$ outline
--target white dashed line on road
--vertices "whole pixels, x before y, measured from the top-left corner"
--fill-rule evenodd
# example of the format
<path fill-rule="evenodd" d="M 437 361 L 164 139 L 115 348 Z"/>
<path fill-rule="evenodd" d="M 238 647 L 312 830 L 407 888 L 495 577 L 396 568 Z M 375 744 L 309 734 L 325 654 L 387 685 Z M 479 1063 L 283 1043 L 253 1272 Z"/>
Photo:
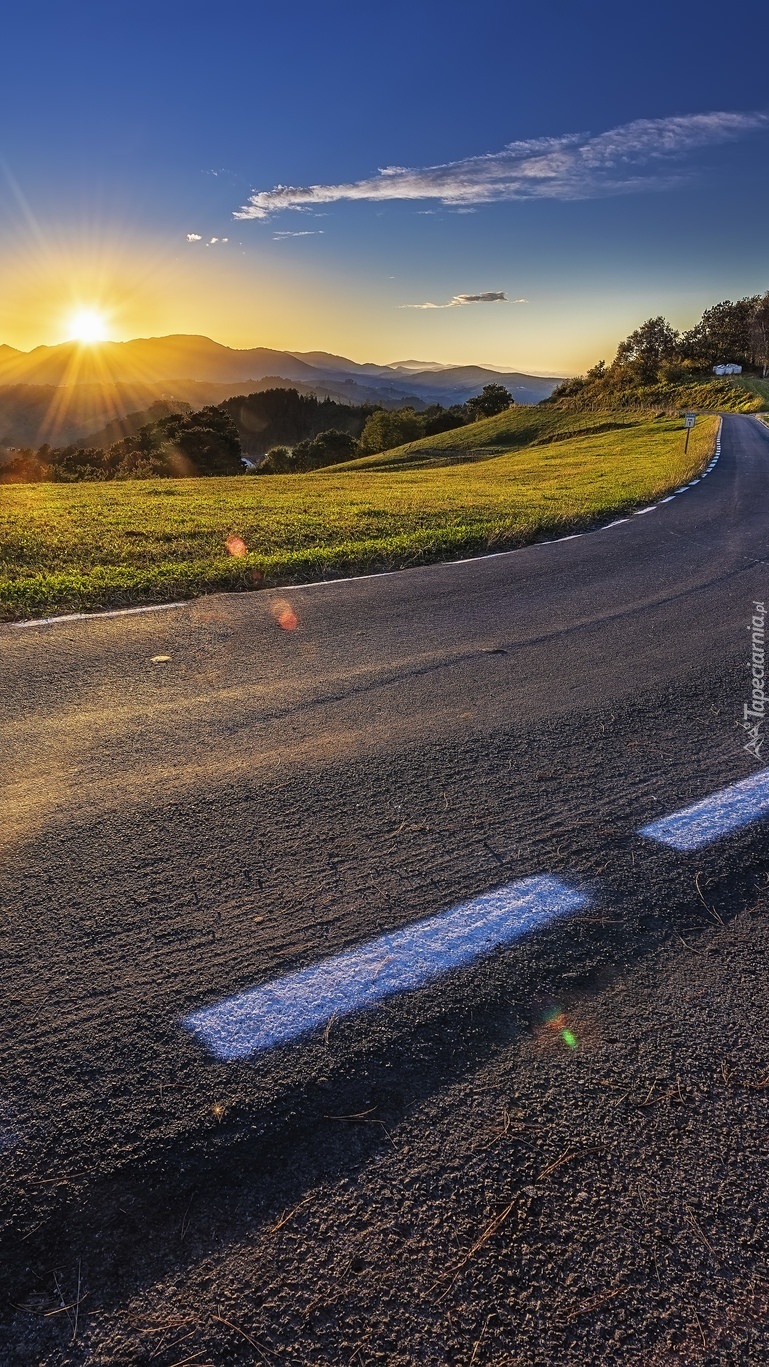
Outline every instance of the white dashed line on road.
<path fill-rule="evenodd" d="M 639 834 L 681 851 L 697 850 L 717 841 L 732 832 L 769 814 L 769 770 L 764 770 L 713 794 L 690 806 L 641 828 Z"/>
<path fill-rule="evenodd" d="M 463 968 L 545 926 L 568 917 L 588 904 L 587 896 L 550 875 L 539 875 L 506 885 L 443 912 L 347 950 L 335 956 L 190 1013 L 181 1024 L 217 1058 L 226 1061 L 246 1058 L 302 1037 L 335 1019 L 354 1014 L 401 993 L 419 989 L 452 971 Z M 639 829 L 638 834 L 683 852 L 697 850 L 769 814 L 769 770 L 764 770 Z"/>
<path fill-rule="evenodd" d="M 463 968 L 545 925 L 575 913 L 587 904 L 587 896 L 550 876 L 535 876 L 495 889 L 440 914 L 411 924 L 313 965 L 189 1014 L 182 1023 L 215 1057 L 224 1060 L 242 1059 L 297 1039 L 335 1019 L 353 1014 L 399 993 L 418 989 L 457 969 Z"/>

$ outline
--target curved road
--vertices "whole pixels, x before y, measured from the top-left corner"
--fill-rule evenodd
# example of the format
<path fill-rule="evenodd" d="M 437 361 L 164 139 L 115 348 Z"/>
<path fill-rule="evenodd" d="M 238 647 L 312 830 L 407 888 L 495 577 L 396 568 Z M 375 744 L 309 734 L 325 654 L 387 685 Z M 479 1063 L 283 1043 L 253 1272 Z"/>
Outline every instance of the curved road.
<path fill-rule="evenodd" d="M 371 578 L 204 599 L 159 612 L 1 629 L 3 822 L 0 831 L 3 1074 L 0 1119 L 7 1320 L 49 1265 L 95 1267 L 104 1249 L 129 1266 L 129 1290 L 149 1275 L 128 1254 L 162 1208 L 183 1224 L 188 1192 L 211 1205 L 213 1188 L 236 1192 L 244 1163 L 255 1184 L 266 1154 L 283 1156 L 283 1183 L 293 1163 L 298 1202 L 323 1172 L 343 1173 L 406 1112 L 486 1063 L 565 984 L 599 987 L 643 961 L 719 894 L 743 898 L 765 862 L 765 830 L 759 822 L 688 856 L 641 838 L 639 828 L 768 767 L 743 749 L 751 615 L 769 596 L 769 431 L 755 418 L 725 417 L 720 461 L 706 479 L 671 501 L 598 532 L 502 555 Z M 551 876 L 581 890 L 589 911 L 461 971 L 281 1049 L 229 1064 L 217 1061 L 181 1025 L 187 1013 L 533 874 Z M 187 1255 L 159 1231 L 156 1275 Z M 325 1122 L 371 1115 L 373 1128 Z M 272 1167 L 260 1200 L 281 1189 Z"/>

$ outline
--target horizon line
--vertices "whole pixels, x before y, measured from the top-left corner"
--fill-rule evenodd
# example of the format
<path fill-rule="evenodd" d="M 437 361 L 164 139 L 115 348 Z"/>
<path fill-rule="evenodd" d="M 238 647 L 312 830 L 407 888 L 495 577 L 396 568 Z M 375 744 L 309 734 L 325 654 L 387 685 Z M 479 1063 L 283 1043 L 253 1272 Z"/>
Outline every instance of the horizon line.
<path fill-rule="evenodd" d="M 300 360 L 309 355 L 324 351 L 321 347 L 302 350 L 269 346 L 259 343 L 249 346 L 237 347 L 220 341 L 203 333 L 171 333 L 118 339 L 106 338 L 89 341 L 77 338 L 67 338 L 55 343 L 39 343 L 27 350 L 5 342 L 0 342 L 0 360 L 4 349 L 22 357 L 30 357 L 42 350 L 53 351 L 67 346 L 85 352 L 96 352 L 106 346 L 127 346 L 139 342 L 160 342 L 178 338 L 201 340 L 231 352 L 266 351 Z M 523 368 L 520 364 L 512 363 L 465 361 L 442 361 L 434 359 L 428 359 L 421 363 L 425 368 L 439 366 L 442 370 L 475 368 L 503 374 L 518 373 L 537 378 L 565 379 L 569 376 L 557 374 L 550 370 Z M 370 360 L 359 361 L 351 356 L 330 352 L 324 352 L 332 361 L 335 357 L 359 366 L 375 365 L 383 369 L 395 370 L 406 365 L 406 360 L 383 362 Z M 414 369 L 405 373 L 425 373 Z M 309 366 L 316 368 L 311 362 L 304 362 Z"/>

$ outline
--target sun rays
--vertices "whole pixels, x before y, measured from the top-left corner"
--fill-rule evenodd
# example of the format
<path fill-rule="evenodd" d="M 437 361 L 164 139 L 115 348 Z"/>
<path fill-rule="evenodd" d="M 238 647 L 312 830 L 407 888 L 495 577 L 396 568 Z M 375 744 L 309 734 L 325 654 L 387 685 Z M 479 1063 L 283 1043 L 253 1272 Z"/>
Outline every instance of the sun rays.
<path fill-rule="evenodd" d="M 83 344 L 94 344 L 105 340 L 107 336 L 107 320 L 103 310 L 91 307 L 84 307 L 78 309 L 72 316 L 69 323 L 70 338 Z"/>

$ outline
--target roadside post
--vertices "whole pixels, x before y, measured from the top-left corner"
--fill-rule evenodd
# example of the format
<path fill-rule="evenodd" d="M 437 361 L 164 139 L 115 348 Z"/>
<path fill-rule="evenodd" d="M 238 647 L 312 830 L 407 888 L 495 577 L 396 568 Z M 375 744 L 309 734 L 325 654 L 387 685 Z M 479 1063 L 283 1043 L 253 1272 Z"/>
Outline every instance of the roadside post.
<path fill-rule="evenodd" d="M 685 414 L 685 424 L 686 434 L 684 455 L 688 452 L 689 437 L 690 431 L 694 428 L 696 420 L 696 414 L 692 411 L 687 411 Z"/>

